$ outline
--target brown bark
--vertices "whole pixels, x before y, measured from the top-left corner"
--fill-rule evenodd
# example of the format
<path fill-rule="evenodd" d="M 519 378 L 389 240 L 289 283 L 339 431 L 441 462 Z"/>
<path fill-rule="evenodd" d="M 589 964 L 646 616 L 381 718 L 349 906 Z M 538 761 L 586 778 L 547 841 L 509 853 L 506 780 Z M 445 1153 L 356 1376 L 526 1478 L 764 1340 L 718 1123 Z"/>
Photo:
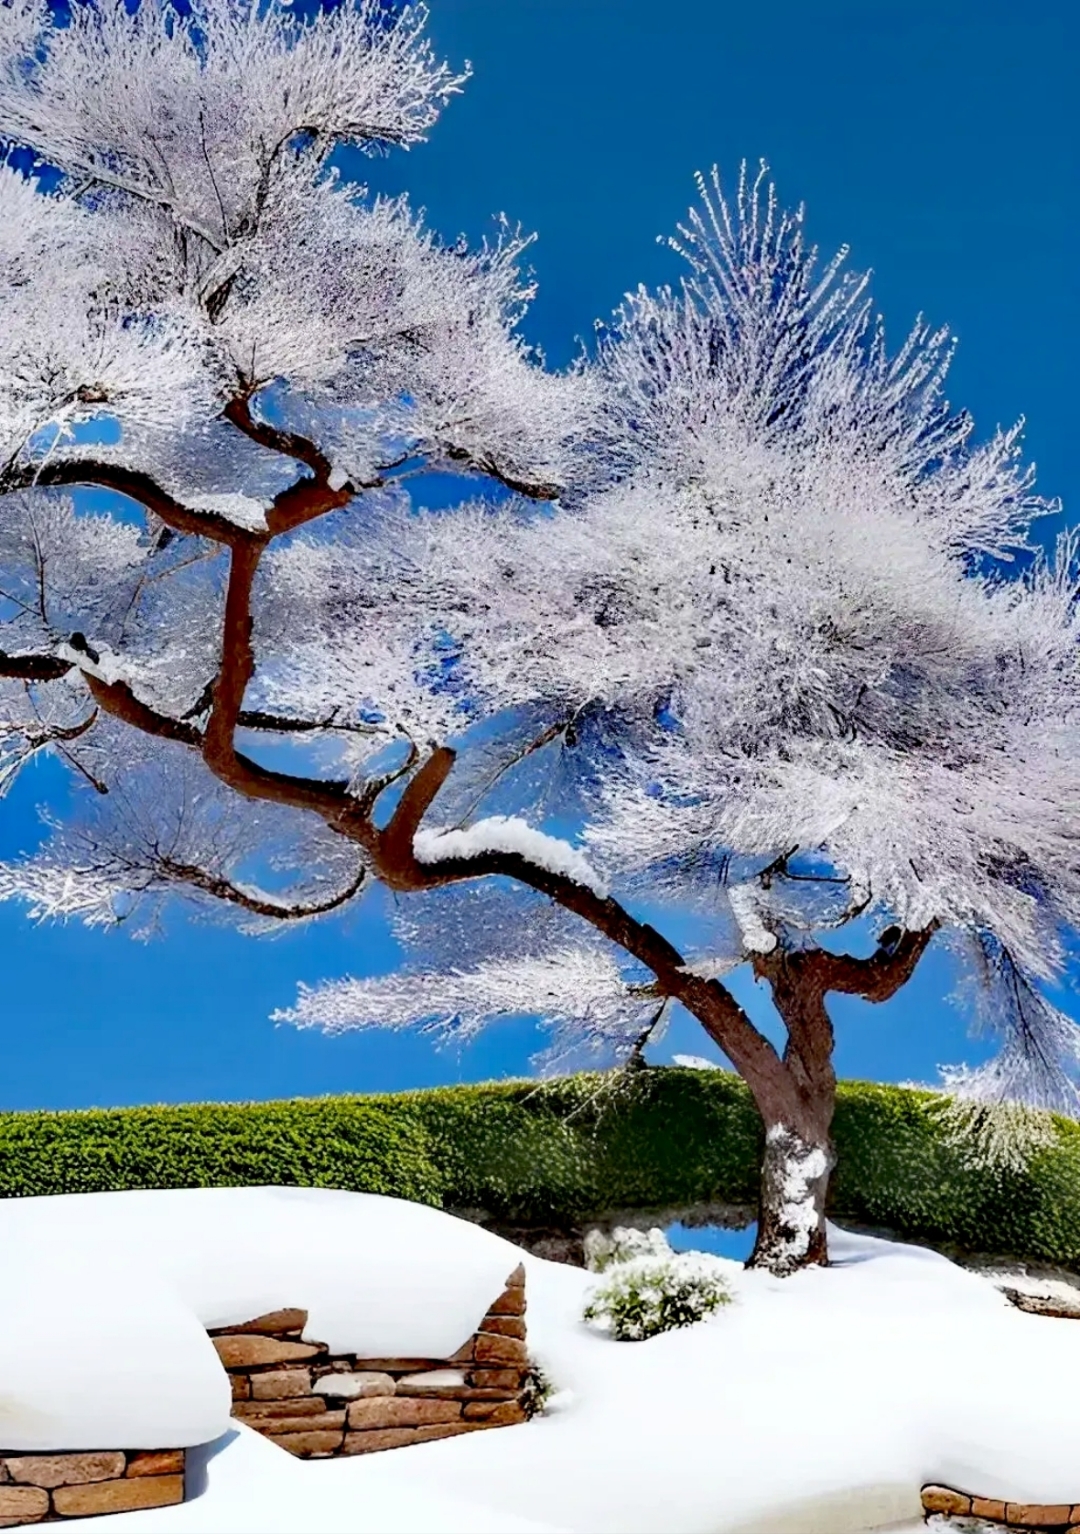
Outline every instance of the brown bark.
<path fill-rule="evenodd" d="M 936 923 L 920 931 L 897 933 L 895 942 L 882 943 L 871 957 L 862 960 L 816 948 L 788 953 L 779 948 L 755 960 L 755 972 L 770 983 L 774 1003 L 788 1031 L 783 1062 L 795 1099 L 785 1106 L 755 1095 L 766 1129 L 757 1238 L 750 1263 L 776 1272 L 827 1261 L 826 1202 L 830 1174 L 836 1160 L 830 1132 L 835 1108 L 834 1032 L 825 999 L 830 991 L 857 995 L 871 1003 L 885 1002 L 907 982 L 936 930 Z"/>
<path fill-rule="evenodd" d="M 766 1128 L 758 1242 L 752 1261 L 780 1273 L 827 1258 L 823 1209 L 833 1154 L 829 1136 L 834 1104 L 833 1033 L 824 998 L 832 990 L 882 1002 L 908 980 L 933 932 L 905 933 L 864 961 L 816 950 L 758 956 L 754 967 L 769 983 L 789 1036 L 782 1058 L 720 981 L 689 974 L 679 951 L 650 925 L 635 918 L 617 901 L 514 853 L 492 850 L 432 863 L 420 862 L 413 851 L 415 835 L 454 765 L 454 751 L 439 746 L 417 765 L 413 750 L 401 769 L 371 783 L 366 792 L 351 793 L 346 783 L 299 777 L 266 768 L 236 748 L 240 728 L 276 726 L 242 705 L 257 664 L 252 644 L 253 600 L 260 559 L 270 541 L 347 504 L 359 487 L 330 488 L 331 464 L 313 443 L 255 420 L 245 395 L 233 401 L 224 412 L 232 424 L 263 446 L 295 458 L 310 471 L 275 499 L 264 532 L 243 529 L 225 519 L 185 508 L 147 476 L 109 465 L 62 462 L 41 471 L 38 484 L 101 484 L 139 501 L 175 531 L 215 540 L 230 550 L 219 671 L 208 691 L 206 728 L 162 715 L 137 698 L 127 683 L 109 684 L 83 673 L 98 706 L 137 729 L 197 750 L 217 779 L 245 797 L 312 812 L 358 845 L 375 878 L 400 891 L 421 890 L 469 879 L 502 876 L 531 887 L 593 926 L 652 972 L 657 996 L 681 1001 L 748 1083 Z M 0 657 L 0 673 L 44 681 L 66 673 L 69 666 L 50 657 Z M 376 803 L 389 784 L 406 777 L 398 805 L 382 829 L 374 819 Z M 514 486 L 537 497 L 552 494 L 551 487 Z"/>
<path fill-rule="evenodd" d="M 166 855 L 160 855 L 154 861 L 155 871 L 165 880 L 184 885 L 241 908 L 252 914 L 279 920 L 304 920 L 329 913 L 342 907 L 358 893 L 364 882 L 365 871 L 362 867 L 342 890 L 320 901 L 304 902 L 289 902 L 270 898 L 239 887 L 227 879 L 198 866 L 180 861 Z"/>

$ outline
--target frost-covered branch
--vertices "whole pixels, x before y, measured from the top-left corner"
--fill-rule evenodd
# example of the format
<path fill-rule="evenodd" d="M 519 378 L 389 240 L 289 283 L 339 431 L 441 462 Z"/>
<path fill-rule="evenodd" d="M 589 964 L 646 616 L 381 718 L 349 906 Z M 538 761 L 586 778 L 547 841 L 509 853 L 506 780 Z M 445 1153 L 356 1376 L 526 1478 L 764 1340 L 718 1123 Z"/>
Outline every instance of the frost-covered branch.
<path fill-rule="evenodd" d="M 985 1064 L 977 1068 L 957 1067 L 943 1069 L 944 1089 L 952 1096 L 971 1104 L 989 1106 L 1011 1102 L 1035 1109 L 1050 1110 L 1074 1117 L 1080 1116 L 1080 1093 L 1077 1083 L 1080 1066 L 1080 1026 L 1047 999 L 1031 975 L 1024 971 L 1013 956 L 991 933 L 974 934 L 968 945 L 969 965 L 967 975 L 973 983 L 967 990 L 981 1032 L 1000 1041 L 1000 1051 Z"/>
<path fill-rule="evenodd" d="M 468 1039 L 495 1017 L 535 1013 L 559 1031 L 579 1030 L 598 1042 L 630 1047 L 641 1031 L 643 1016 L 656 1011 L 655 997 L 643 997 L 623 980 L 609 952 L 590 948 L 562 948 L 549 953 L 489 962 L 470 970 L 450 969 L 441 973 L 401 973 L 361 980 L 350 979 L 313 987 L 301 986 L 296 1007 L 275 1014 L 277 1020 L 333 1032 L 365 1027 L 425 1025 Z"/>
<path fill-rule="evenodd" d="M 274 920 L 294 921 L 308 920 L 340 909 L 360 891 L 367 872 L 362 866 L 353 879 L 342 889 L 321 900 L 290 902 L 235 883 L 196 865 L 183 862 L 162 853 L 153 858 L 152 873 L 164 883 L 187 887 L 238 907 L 250 914 Z"/>

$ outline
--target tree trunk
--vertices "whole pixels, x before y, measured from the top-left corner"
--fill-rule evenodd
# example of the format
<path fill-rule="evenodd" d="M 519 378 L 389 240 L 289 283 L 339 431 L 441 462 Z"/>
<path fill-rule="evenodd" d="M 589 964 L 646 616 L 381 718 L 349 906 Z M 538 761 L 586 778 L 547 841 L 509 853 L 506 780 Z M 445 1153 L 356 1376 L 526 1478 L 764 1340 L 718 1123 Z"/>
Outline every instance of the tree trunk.
<path fill-rule="evenodd" d="M 747 1266 L 764 1269 L 784 1277 L 806 1266 L 826 1264 L 828 1260 L 825 1214 L 826 1194 L 835 1156 L 826 1123 L 815 1132 L 800 1132 L 780 1122 L 767 1123 L 760 1181 L 758 1230 L 755 1245 Z"/>

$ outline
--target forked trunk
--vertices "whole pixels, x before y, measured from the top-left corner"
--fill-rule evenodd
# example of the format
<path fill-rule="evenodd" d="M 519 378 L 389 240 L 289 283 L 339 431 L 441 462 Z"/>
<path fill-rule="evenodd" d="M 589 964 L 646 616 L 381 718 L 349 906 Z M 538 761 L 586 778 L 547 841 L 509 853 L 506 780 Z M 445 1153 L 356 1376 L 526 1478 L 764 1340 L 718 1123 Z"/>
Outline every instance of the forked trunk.
<path fill-rule="evenodd" d="M 767 1126 L 760 1182 L 760 1204 L 756 1244 L 747 1266 L 766 1269 L 779 1276 L 786 1276 L 806 1266 L 828 1262 L 825 1216 L 825 1199 L 835 1156 L 827 1128 L 811 1135 L 801 1134 L 779 1122 Z"/>

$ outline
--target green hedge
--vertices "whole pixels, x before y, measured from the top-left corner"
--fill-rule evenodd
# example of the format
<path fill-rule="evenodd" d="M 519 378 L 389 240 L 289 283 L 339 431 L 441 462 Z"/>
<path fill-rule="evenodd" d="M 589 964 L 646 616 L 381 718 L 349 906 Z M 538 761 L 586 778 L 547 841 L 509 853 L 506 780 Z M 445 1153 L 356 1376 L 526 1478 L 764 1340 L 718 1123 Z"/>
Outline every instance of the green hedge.
<path fill-rule="evenodd" d="M 755 1196 L 761 1125 L 743 1083 L 727 1073 L 658 1068 L 616 1078 L 585 1074 L 543 1083 L 511 1082 L 388 1095 L 229 1105 L 214 1104 L 73 1112 L 0 1114 L 0 1197 L 135 1188 L 271 1183 L 337 1187 L 385 1193 L 473 1213 L 501 1226 L 571 1231 L 612 1211 L 687 1209 L 708 1204 L 751 1205 Z M 840 1085 L 835 1128 L 838 1164 L 831 1189 L 835 1217 L 955 1250 L 1002 1254 L 1080 1268 L 1080 1125 L 1056 1120 L 1056 1140 L 1023 1174 L 972 1169 L 946 1140 L 935 1118 L 931 1093 L 850 1081 Z"/>

